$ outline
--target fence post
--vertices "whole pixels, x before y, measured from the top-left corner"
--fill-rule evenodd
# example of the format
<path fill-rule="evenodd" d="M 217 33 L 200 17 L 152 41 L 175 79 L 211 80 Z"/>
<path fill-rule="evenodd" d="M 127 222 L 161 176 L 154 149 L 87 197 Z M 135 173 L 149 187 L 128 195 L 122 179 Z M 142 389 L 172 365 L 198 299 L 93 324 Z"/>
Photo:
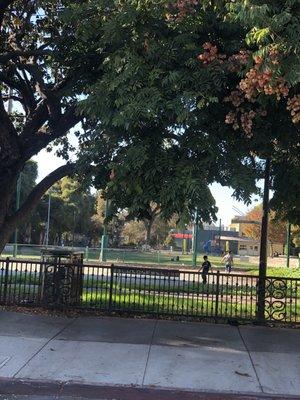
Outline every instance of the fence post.
<path fill-rule="evenodd" d="M 112 264 L 110 269 L 111 269 L 110 283 L 109 290 L 109 296 L 108 311 L 110 312 L 112 308 L 112 298 L 113 290 L 114 274 L 114 264 Z"/>
<path fill-rule="evenodd" d="M 86 246 L 85 251 L 85 261 L 88 261 L 89 259 L 89 246 Z"/>
<path fill-rule="evenodd" d="M 215 322 L 217 322 L 218 314 L 219 295 L 220 289 L 220 285 L 219 287 L 220 281 L 220 273 L 218 269 L 217 274 L 216 289 L 215 306 Z"/>
<path fill-rule="evenodd" d="M 9 269 L 9 261 L 10 263 L 9 257 L 6 258 L 5 267 L 4 285 L 3 296 L 3 303 L 6 304 L 7 298 L 8 283 Z"/>

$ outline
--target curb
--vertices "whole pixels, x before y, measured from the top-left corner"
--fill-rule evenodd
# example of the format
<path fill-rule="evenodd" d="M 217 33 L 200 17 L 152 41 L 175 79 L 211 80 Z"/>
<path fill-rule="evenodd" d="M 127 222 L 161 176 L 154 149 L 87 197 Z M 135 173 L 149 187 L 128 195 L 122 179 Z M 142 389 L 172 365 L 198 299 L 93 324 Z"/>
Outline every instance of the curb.
<path fill-rule="evenodd" d="M 280 400 L 300 400 L 299 396 L 260 394 L 254 394 L 207 392 L 202 392 L 161 388 L 128 386 L 113 386 L 84 384 L 71 381 L 66 382 L 8 378 L 0 378 L 0 395 L 18 395 L 31 396 L 35 395 L 46 396 L 52 395 L 59 400 L 62 396 L 66 397 L 71 396 L 74 400 L 78 397 L 88 399 L 125 400 L 219 400 Z"/>

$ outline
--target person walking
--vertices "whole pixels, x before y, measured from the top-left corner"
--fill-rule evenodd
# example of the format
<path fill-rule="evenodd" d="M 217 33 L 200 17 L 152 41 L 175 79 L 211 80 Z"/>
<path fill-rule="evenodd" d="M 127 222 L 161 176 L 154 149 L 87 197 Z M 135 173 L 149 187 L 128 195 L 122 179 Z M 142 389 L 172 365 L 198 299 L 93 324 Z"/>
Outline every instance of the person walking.
<path fill-rule="evenodd" d="M 202 276 L 203 284 L 206 284 L 207 282 L 207 277 L 208 273 L 211 268 L 211 264 L 209 260 L 207 255 L 206 255 L 203 257 L 204 261 L 202 264 L 202 266 L 199 271 L 200 272 L 202 272 Z"/>
<path fill-rule="evenodd" d="M 232 267 L 234 265 L 233 256 L 231 251 L 228 251 L 222 259 L 222 262 L 225 263 L 225 271 L 229 273 L 231 273 Z"/>

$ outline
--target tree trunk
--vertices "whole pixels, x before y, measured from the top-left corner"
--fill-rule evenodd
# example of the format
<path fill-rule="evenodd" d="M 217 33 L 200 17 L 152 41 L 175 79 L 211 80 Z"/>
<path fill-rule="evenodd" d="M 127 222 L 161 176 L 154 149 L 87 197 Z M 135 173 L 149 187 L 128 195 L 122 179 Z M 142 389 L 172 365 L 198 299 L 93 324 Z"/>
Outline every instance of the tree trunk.
<path fill-rule="evenodd" d="M 0 191 L 1 195 L 0 210 L 0 254 L 1 254 L 10 237 L 18 225 L 24 224 L 33 211 L 44 194 L 55 182 L 65 176 L 74 173 L 75 165 L 70 163 L 58 168 L 47 176 L 35 187 L 21 206 L 18 211 L 13 212 L 11 209 L 12 198 L 14 193 L 19 172 L 10 172 L 0 170 Z"/>
<path fill-rule="evenodd" d="M 263 205 L 263 210 L 261 230 L 260 250 L 259 267 L 259 272 L 257 302 L 257 317 L 260 322 L 263 322 L 265 318 L 265 288 L 266 280 L 267 258 L 268 254 L 267 253 L 268 230 L 269 208 L 269 201 L 270 179 L 270 159 L 266 159 L 265 172 L 264 186 Z"/>
<path fill-rule="evenodd" d="M 146 230 L 146 245 L 149 245 L 150 246 L 151 237 L 153 222 L 155 221 L 152 219 L 150 220 L 148 220 L 144 221 L 145 226 Z"/>

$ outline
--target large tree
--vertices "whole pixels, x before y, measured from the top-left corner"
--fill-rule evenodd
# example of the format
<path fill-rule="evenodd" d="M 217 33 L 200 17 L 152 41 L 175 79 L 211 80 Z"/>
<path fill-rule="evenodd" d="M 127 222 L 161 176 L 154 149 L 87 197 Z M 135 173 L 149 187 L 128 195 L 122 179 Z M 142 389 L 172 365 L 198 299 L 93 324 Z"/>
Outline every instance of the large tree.
<path fill-rule="evenodd" d="M 108 6 L 106 1 L 96 0 L 90 4 L 90 13 L 86 19 L 79 9 L 76 18 L 84 20 L 82 26 L 93 26 L 94 30 L 89 33 L 88 40 L 97 41 L 99 48 L 107 48 L 102 76 L 90 87 L 89 96 L 82 104 L 83 111 L 96 121 L 96 127 L 86 126 L 86 136 L 81 143 L 83 164 L 89 159 L 96 168 L 101 167 L 101 174 L 96 175 L 94 183 L 103 187 L 110 169 L 114 170 L 114 178 L 107 187 L 107 197 L 113 198 L 120 206 L 128 208 L 132 215 L 141 219 L 151 219 L 150 204 L 156 203 L 165 218 L 187 210 L 192 219 L 196 208 L 204 221 L 214 218 L 216 209 L 207 185 L 215 181 L 233 186 L 237 197 L 249 201 L 251 193 L 255 190 L 256 165 L 251 154 L 245 153 L 243 138 L 234 134 L 232 128 L 224 124 L 227 106 L 221 103 L 208 106 L 216 97 L 210 96 L 210 88 L 216 84 L 222 85 L 222 79 L 212 77 L 208 71 L 201 68 L 197 59 L 200 43 L 211 35 L 221 40 L 224 36 L 233 49 L 238 49 L 244 32 L 238 24 L 223 22 L 218 10 L 208 1 L 196 6 L 196 2 L 188 8 L 189 13 L 185 13 L 165 1 L 143 1 L 111 2 Z M 102 17 L 98 10 L 106 4 L 106 21 L 101 25 Z M 101 134 L 102 142 L 94 142 Z M 84 44 L 86 37 L 78 39 Z M 102 165 L 107 165 L 106 172 Z"/>
<path fill-rule="evenodd" d="M 267 125 L 270 129 L 269 139 L 273 146 L 269 149 L 271 156 L 274 195 L 270 203 L 272 207 L 284 218 L 296 223 L 300 221 L 300 158 L 299 154 L 300 130 L 300 71 L 299 39 L 300 25 L 300 5 L 298 0 L 276 0 L 269 2 L 262 0 L 241 0 L 228 3 L 229 17 L 243 24 L 248 31 L 244 42 L 249 46 L 248 61 L 245 69 L 237 71 L 242 79 L 237 87 L 246 99 L 258 104 L 263 108 L 268 117 Z M 248 124 L 247 130 L 257 116 L 257 106 L 252 107 L 252 115 L 244 115 L 244 127 Z M 235 111 L 232 115 L 235 124 L 237 121 L 237 114 Z M 242 108 L 245 103 L 241 104 L 240 97 L 238 107 Z M 254 122 L 256 130 L 260 127 Z"/>
<path fill-rule="evenodd" d="M 243 112 L 233 107 L 235 101 L 232 93 L 251 66 L 251 55 L 239 52 L 246 41 L 248 26 L 227 17 L 227 1 L 195 1 L 183 0 L 179 2 L 138 0 L 118 1 L 96 0 L 79 2 L 71 1 L 52 1 L 24 2 L 7 0 L 1 3 L 1 63 L 2 101 L 0 105 L 1 121 L 1 151 L 0 187 L 5 191 L 0 209 L 0 247 L 4 244 L 8 235 L 18 220 L 22 221 L 45 189 L 54 181 L 74 168 L 70 164 L 59 169 L 35 188 L 18 213 L 10 214 L 8 210 L 13 191 L 8 185 L 15 186 L 17 178 L 26 161 L 42 148 L 59 139 L 64 146 L 62 153 L 66 154 L 68 143 L 64 138 L 69 129 L 82 119 L 82 112 L 90 117 L 84 126 L 86 132 L 80 140 L 83 166 L 91 163 L 95 170 L 104 169 L 94 182 L 103 188 L 107 186 L 108 168 L 126 166 L 120 159 L 123 149 L 130 151 L 137 145 L 145 149 L 151 145 L 159 160 L 159 168 L 163 168 L 160 154 L 171 153 L 165 173 L 157 172 L 154 163 L 150 164 L 151 174 L 160 178 L 162 193 L 167 177 L 178 176 L 169 165 L 177 159 L 181 169 L 181 176 L 170 185 L 166 184 L 165 199 L 174 195 L 176 186 L 184 189 L 174 201 L 184 209 L 190 197 L 198 200 L 190 203 L 189 212 L 193 214 L 209 183 L 215 181 L 234 187 L 236 196 L 248 201 L 252 192 L 256 190 L 255 179 L 259 175 L 261 167 L 260 158 L 274 153 L 272 171 L 277 194 L 283 194 L 283 181 L 275 169 L 295 171 L 300 164 L 296 145 L 299 133 L 288 117 L 285 101 L 267 102 L 267 120 L 260 105 L 247 103 Z M 10 117 L 5 109 L 4 102 L 10 97 L 21 104 Z M 291 91 L 289 107 L 293 114 L 297 107 L 297 94 Z M 231 112 L 237 112 L 242 123 L 237 130 Z M 156 190 L 147 200 L 145 207 L 158 199 Z M 288 211 L 292 209 L 297 199 L 295 194 L 288 205 Z M 76 114 L 79 93 L 84 104 Z M 145 177 L 149 163 L 145 162 L 140 173 Z M 132 193 L 138 194 L 139 186 L 133 183 Z M 254 134 L 250 136 L 248 127 L 255 124 Z M 212 213 L 205 207 L 205 214 L 211 219 Z M 123 172 L 117 171 L 115 184 Z M 127 190 L 123 190 L 122 198 L 128 198 Z M 135 160 L 128 157 L 127 167 Z M 208 42 L 203 52 L 200 45 Z M 278 195 L 274 199 L 283 203 Z M 58 17 L 62 10 L 64 19 Z M 148 182 L 154 179 L 148 174 Z M 286 88 L 285 82 L 279 88 Z M 254 43 L 254 51 L 259 47 Z"/>
<path fill-rule="evenodd" d="M 22 224 L 36 205 L 40 198 L 51 185 L 62 177 L 73 172 L 74 167 L 71 162 L 55 170 L 34 188 L 17 212 L 13 211 L 11 205 L 18 178 L 27 161 L 42 149 L 56 142 L 63 145 L 62 152 L 65 156 L 68 145 L 66 135 L 83 117 L 76 112 L 78 98 L 87 82 L 99 73 L 102 57 L 101 52 L 95 50 L 91 42 L 89 48 L 76 48 L 81 57 L 71 58 L 71 43 L 75 43 L 74 29 L 67 19 L 67 12 L 77 1 L 51 0 L 27 1 L 5 0 L 0 3 L 0 137 L 0 189 L 1 193 L 0 214 L 0 251 L 18 222 Z"/>

